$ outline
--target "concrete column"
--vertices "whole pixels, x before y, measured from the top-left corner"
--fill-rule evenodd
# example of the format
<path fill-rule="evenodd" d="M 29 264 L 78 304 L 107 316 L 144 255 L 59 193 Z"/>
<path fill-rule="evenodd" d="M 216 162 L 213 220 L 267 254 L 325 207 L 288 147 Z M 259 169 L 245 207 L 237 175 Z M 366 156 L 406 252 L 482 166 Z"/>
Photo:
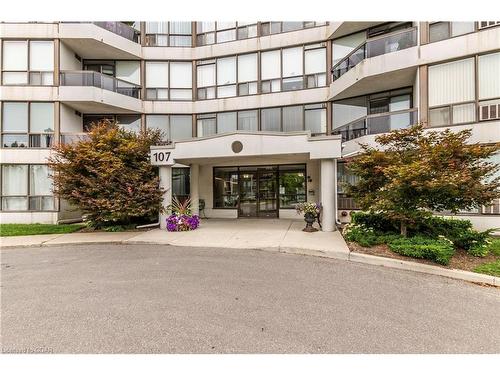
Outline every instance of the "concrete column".
<path fill-rule="evenodd" d="M 160 226 L 161 230 L 166 228 L 166 219 L 169 215 L 168 210 L 167 212 L 167 207 L 171 205 L 172 201 L 172 167 L 169 165 L 163 165 L 159 167 L 159 172 L 160 186 L 164 191 L 162 205 L 163 209 L 164 207 L 164 212 L 160 212 L 159 216 Z"/>
<path fill-rule="evenodd" d="M 321 159 L 320 166 L 321 195 L 321 202 L 323 207 L 322 216 L 322 230 L 326 232 L 331 232 L 336 230 L 335 219 L 335 197 L 336 191 L 335 182 L 336 164 L 335 159 Z"/>
<path fill-rule="evenodd" d="M 190 194 L 192 205 L 192 213 L 198 215 L 199 215 L 199 164 L 192 164 L 190 170 L 191 174 L 190 175 Z"/>

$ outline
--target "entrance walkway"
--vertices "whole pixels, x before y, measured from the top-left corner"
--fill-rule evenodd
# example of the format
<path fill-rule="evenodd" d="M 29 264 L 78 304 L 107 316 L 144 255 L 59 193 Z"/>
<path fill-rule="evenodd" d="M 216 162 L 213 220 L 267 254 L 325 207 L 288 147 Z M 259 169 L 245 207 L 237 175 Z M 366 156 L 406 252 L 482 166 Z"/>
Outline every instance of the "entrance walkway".
<path fill-rule="evenodd" d="M 304 221 L 280 219 L 204 219 L 197 230 L 185 232 L 168 232 L 164 230 L 157 229 L 142 233 L 123 242 L 126 243 L 155 243 L 182 246 L 228 248 L 258 249 L 293 253 L 297 252 L 342 259 L 348 259 L 349 250 L 339 231 L 331 232 L 321 232 L 307 233 L 302 231 L 305 225 Z"/>

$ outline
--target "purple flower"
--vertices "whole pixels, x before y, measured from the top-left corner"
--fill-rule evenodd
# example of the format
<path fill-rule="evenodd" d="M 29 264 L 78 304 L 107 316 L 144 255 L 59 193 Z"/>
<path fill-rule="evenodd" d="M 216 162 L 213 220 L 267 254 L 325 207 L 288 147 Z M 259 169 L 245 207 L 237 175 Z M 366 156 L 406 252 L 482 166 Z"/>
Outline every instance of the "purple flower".
<path fill-rule="evenodd" d="M 192 230 L 196 229 L 199 225 L 200 219 L 198 215 L 191 215 L 193 216 L 182 214 L 183 215 L 176 214 L 172 214 L 166 219 L 167 225 L 167 231 L 185 231 Z"/>

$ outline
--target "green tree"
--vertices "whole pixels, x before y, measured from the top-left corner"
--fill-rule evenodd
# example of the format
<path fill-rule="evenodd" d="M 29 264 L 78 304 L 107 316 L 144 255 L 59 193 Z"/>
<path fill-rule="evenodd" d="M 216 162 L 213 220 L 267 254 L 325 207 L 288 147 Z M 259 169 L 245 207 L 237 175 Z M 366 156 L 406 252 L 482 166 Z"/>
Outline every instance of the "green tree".
<path fill-rule="evenodd" d="M 54 153 L 49 159 L 49 166 L 53 169 L 54 192 L 86 214 L 91 225 L 98 227 L 110 225 L 128 224 L 145 220 L 150 220 L 156 217 L 161 206 L 162 192 L 160 188 L 156 169 L 149 162 L 150 145 L 161 143 L 161 132 L 151 130 L 137 134 L 118 127 L 115 123 L 105 120 L 94 125 L 86 138 L 72 144 L 60 144 L 54 147 Z"/>
<path fill-rule="evenodd" d="M 500 150 L 500 143 L 489 145 L 467 144 L 471 134 L 470 130 L 455 132 L 449 130 L 441 131 L 427 131 L 419 124 L 406 129 L 398 130 L 376 137 L 377 148 L 362 144 L 362 153 L 348 161 L 347 168 L 360 178 L 356 185 L 348 185 L 347 190 L 363 210 L 382 212 L 386 217 L 400 222 L 401 235 L 406 235 L 408 227 L 416 224 L 434 211 L 448 210 L 455 213 L 461 210 L 473 209 L 490 203 L 494 199 L 500 197 L 500 177 L 493 177 L 500 167 L 485 160 Z"/>

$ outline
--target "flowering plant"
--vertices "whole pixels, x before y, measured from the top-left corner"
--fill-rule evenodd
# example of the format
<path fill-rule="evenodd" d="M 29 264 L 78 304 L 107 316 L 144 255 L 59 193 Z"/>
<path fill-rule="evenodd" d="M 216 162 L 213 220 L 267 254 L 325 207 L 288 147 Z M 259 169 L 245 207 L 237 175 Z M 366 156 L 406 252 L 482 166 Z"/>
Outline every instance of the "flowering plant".
<path fill-rule="evenodd" d="M 295 206 L 296 210 L 298 214 L 311 214 L 316 216 L 317 215 L 321 212 L 321 203 L 317 203 L 305 202 L 304 203 L 300 203 Z"/>
<path fill-rule="evenodd" d="M 192 202 L 190 198 L 183 201 L 181 201 L 174 197 L 172 203 L 169 207 L 172 213 L 167 219 L 167 231 L 173 232 L 174 231 L 187 231 L 197 229 L 200 223 L 200 219 L 198 215 L 192 215 Z"/>
<path fill-rule="evenodd" d="M 187 231 L 196 229 L 199 225 L 200 219 L 198 215 L 193 215 L 177 214 L 175 213 L 170 215 L 167 219 L 167 231 L 173 232 L 174 231 Z"/>

